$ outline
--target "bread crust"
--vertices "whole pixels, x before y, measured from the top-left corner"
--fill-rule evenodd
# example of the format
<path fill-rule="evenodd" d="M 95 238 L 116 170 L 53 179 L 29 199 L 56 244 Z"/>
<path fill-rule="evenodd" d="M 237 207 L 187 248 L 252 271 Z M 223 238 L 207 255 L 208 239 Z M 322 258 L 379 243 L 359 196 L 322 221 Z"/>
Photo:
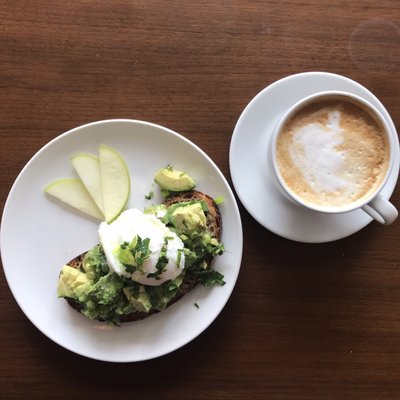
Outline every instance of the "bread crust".
<path fill-rule="evenodd" d="M 172 197 L 167 198 L 164 203 L 167 207 L 180 202 L 190 201 L 194 200 L 203 201 L 206 203 L 208 210 L 206 213 L 206 224 L 211 236 L 220 241 L 222 236 L 222 218 L 218 206 L 211 197 L 197 190 L 190 190 L 192 191 L 183 192 Z M 183 281 L 174 298 L 168 303 L 167 307 L 168 307 L 176 302 L 189 292 L 195 288 L 199 283 L 198 279 L 190 275 L 185 274 Z M 150 310 L 149 313 L 136 311 L 127 315 L 121 316 L 121 322 L 131 322 L 144 319 L 155 313 L 161 312 L 159 310 Z M 78 269 L 82 266 L 83 260 L 87 252 L 84 252 L 68 262 L 67 265 L 74 268 Z M 77 311 L 80 312 L 81 306 L 75 299 L 69 298 L 64 298 L 70 306 Z M 215 258 L 211 255 L 206 258 L 207 267 L 210 267 L 214 259 Z"/>

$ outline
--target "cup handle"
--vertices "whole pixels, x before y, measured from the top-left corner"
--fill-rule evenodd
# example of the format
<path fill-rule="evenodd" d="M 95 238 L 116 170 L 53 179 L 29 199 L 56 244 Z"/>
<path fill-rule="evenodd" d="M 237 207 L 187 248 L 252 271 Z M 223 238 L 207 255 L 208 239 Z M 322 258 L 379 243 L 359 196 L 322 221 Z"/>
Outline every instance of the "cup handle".
<path fill-rule="evenodd" d="M 389 225 L 393 223 L 396 219 L 398 215 L 397 209 L 389 201 L 383 198 L 379 193 L 372 201 L 362 207 L 362 210 L 378 222 L 384 225 Z"/>

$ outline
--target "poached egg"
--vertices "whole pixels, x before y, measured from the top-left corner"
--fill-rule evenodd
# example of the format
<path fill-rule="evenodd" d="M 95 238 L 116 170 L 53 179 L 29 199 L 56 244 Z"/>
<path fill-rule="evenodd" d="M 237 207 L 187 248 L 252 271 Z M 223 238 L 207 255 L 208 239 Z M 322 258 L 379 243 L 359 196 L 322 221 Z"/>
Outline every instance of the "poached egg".
<path fill-rule="evenodd" d="M 102 222 L 99 227 L 99 232 L 100 241 L 107 259 L 110 269 L 119 275 L 125 276 L 130 278 L 134 281 L 144 285 L 158 286 L 166 281 L 174 279 L 182 273 L 185 263 L 185 259 L 183 251 L 184 245 L 181 239 L 157 218 L 151 214 L 145 214 L 141 211 L 137 209 L 128 209 L 122 213 L 118 218 L 111 223 Z M 140 236 L 141 240 L 149 239 L 149 246 L 150 254 L 141 266 L 140 269 L 133 272 L 128 272 L 125 267 L 118 259 L 118 251 L 121 245 L 125 243 L 130 243 L 136 236 Z M 160 257 L 162 248 L 166 243 L 166 256 L 168 261 L 161 273 L 157 274 L 157 278 L 147 276 L 157 272 L 156 265 Z"/>

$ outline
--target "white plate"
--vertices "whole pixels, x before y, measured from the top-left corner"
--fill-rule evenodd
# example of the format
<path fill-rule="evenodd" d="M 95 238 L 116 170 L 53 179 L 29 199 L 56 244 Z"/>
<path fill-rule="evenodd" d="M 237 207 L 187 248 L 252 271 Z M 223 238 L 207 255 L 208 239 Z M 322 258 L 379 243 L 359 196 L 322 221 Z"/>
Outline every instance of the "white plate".
<path fill-rule="evenodd" d="M 274 184 L 272 178 L 272 174 L 267 158 L 267 144 L 273 128 L 284 111 L 303 97 L 324 90 L 341 90 L 356 94 L 368 100 L 382 112 L 388 123 L 393 133 L 398 147 L 398 140 L 394 124 L 381 102 L 367 89 L 354 81 L 339 75 L 321 72 L 307 72 L 286 77 L 272 84 L 260 92 L 248 105 L 242 113 L 235 127 L 231 141 L 230 150 L 230 170 L 233 183 L 240 200 L 251 215 L 263 226 L 278 235 L 295 241 L 313 243 L 327 242 L 346 237 L 358 231 L 370 223 L 372 219 L 360 210 L 338 215 L 326 215 L 304 210 L 283 197 Z M 395 187 L 399 172 L 399 156 L 394 161 L 394 166 L 387 183 L 382 191 L 384 197 L 389 198 Z"/>
<path fill-rule="evenodd" d="M 233 289 L 239 272 L 242 253 L 242 230 L 240 216 L 236 202 L 228 183 L 213 161 L 197 146 L 171 130 L 147 122 L 128 120 L 107 120 L 93 123 L 76 128 L 56 138 L 45 146 L 31 159 L 18 176 L 7 199 L 2 219 L 0 242 L 4 270 L 13 295 L 23 311 L 36 327 L 56 343 L 74 352 L 94 359 L 117 362 L 130 362 L 154 358 L 178 349 L 196 337 L 210 325 L 224 307 Z M 144 196 L 151 191 L 154 171 L 168 164 L 187 171 L 197 181 L 197 188 L 213 197 L 224 196 L 225 202 L 220 206 L 223 220 L 223 241 L 227 252 L 216 259 L 215 268 L 225 275 L 226 284 L 222 287 L 205 288 L 198 287 L 168 309 L 142 321 L 126 324 L 121 327 L 110 327 L 103 323 L 89 320 L 69 307 L 64 300 L 57 298 L 56 289 L 59 272 L 64 263 L 86 250 L 98 242 L 96 222 L 45 196 L 42 189 L 51 181 L 62 177 L 75 176 L 70 161 L 71 154 L 79 151 L 96 152 L 100 142 L 114 147 L 123 155 L 131 172 L 132 192 L 128 207 L 142 208 L 161 199 L 146 200 Z"/>

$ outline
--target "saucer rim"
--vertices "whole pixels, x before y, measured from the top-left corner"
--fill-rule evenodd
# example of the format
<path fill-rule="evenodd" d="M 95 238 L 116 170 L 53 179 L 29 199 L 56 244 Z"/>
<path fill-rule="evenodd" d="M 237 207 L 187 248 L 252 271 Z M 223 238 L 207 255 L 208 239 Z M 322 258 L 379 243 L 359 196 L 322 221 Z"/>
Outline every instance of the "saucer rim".
<path fill-rule="evenodd" d="M 346 218 L 345 214 L 362 213 L 364 217 L 364 221 L 353 228 L 349 226 L 323 239 L 317 237 L 305 239 L 300 237 L 290 229 L 282 229 L 283 223 L 279 230 L 279 224 L 267 222 L 259 216 L 253 206 L 248 202 L 247 198 L 240 189 L 242 178 L 238 177 L 234 168 L 236 155 L 236 150 L 238 139 L 241 135 L 241 125 L 253 116 L 249 115 L 254 107 L 266 97 L 268 98 L 274 91 L 277 86 L 288 85 L 296 85 L 301 88 L 303 79 L 316 79 L 323 80 L 329 79 L 331 85 L 335 79 L 349 86 L 347 89 L 339 89 L 359 96 L 371 103 L 380 111 L 387 123 L 393 135 L 394 145 L 399 145 L 395 127 L 393 122 L 388 112 L 382 103 L 374 94 L 361 84 L 347 77 L 335 73 L 318 71 L 309 71 L 289 75 L 273 82 L 264 88 L 253 97 L 241 113 L 236 123 L 232 134 L 229 152 L 229 164 L 231 179 L 237 195 L 241 203 L 253 218 L 261 225 L 273 233 L 289 240 L 306 243 L 323 243 L 330 242 L 344 238 L 353 234 L 359 231 L 374 220 L 359 210 L 355 210 L 337 215 L 331 215 L 332 218 Z M 399 155 L 397 154 L 393 163 L 393 167 L 388 179 L 381 191 L 383 197 L 389 199 L 395 189 L 400 167 Z M 268 126 L 266 135 L 269 142 L 273 130 L 273 126 Z M 335 90 L 329 87 L 328 82 L 324 87 L 322 82 L 319 91 Z M 308 96 L 318 92 L 317 90 L 313 90 L 305 94 Z M 269 180 L 273 180 L 269 171 L 266 175 Z M 282 201 L 280 207 L 287 207 Z M 295 104 L 298 100 L 294 100 L 292 104 Z M 300 88 L 300 92 L 305 90 Z"/>

